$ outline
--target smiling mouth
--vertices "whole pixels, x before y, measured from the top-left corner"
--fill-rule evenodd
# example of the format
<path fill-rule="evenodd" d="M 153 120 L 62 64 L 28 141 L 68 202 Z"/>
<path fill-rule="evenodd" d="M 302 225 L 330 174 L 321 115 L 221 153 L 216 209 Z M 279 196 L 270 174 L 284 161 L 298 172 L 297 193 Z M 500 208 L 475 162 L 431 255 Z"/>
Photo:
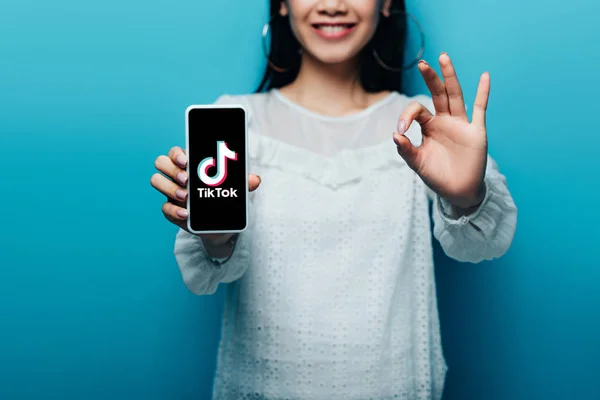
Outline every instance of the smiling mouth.
<path fill-rule="evenodd" d="M 356 24 L 312 24 L 313 28 L 317 30 L 326 34 L 338 34 L 350 30 L 356 26 Z"/>

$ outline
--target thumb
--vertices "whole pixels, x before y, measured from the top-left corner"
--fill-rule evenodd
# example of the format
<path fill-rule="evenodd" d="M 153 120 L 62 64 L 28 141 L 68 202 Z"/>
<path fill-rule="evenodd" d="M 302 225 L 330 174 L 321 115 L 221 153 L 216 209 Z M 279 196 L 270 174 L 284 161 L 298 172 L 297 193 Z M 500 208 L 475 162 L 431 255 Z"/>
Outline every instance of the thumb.
<path fill-rule="evenodd" d="M 404 135 L 398 133 L 394 133 L 393 139 L 396 144 L 399 155 L 406 161 L 408 165 L 411 169 L 416 170 L 420 160 L 420 154 L 419 149 L 410 142 L 409 138 Z"/>
<path fill-rule="evenodd" d="M 248 181 L 248 190 L 251 192 L 257 189 L 261 182 L 261 180 L 260 176 L 253 174 L 249 174 Z"/>

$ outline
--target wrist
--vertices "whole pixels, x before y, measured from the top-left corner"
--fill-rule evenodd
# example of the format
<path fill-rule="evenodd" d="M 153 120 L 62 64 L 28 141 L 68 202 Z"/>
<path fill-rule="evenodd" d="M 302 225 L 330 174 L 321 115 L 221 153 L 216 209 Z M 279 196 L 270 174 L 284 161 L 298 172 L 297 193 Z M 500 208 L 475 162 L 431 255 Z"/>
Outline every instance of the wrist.
<path fill-rule="evenodd" d="M 462 199 L 458 201 L 451 201 L 450 199 L 444 198 L 447 205 L 446 209 L 449 215 L 456 218 L 474 213 L 481 205 L 485 199 L 487 194 L 487 186 L 484 181 L 481 186 L 477 191 L 476 194 L 466 199 Z"/>
<path fill-rule="evenodd" d="M 467 197 L 466 199 L 455 202 L 448 200 L 451 205 L 456 208 L 459 209 L 469 210 L 478 208 L 481 204 L 485 198 L 487 190 L 485 182 L 483 180 L 479 187 L 472 196 Z"/>
<path fill-rule="evenodd" d="M 233 250 L 236 241 L 239 234 L 237 233 L 225 238 L 222 237 L 217 239 L 209 237 L 201 236 L 201 239 L 208 255 L 214 258 L 225 258 L 230 256 Z"/>
<path fill-rule="evenodd" d="M 225 244 L 231 240 L 231 238 L 238 234 L 235 233 L 223 233 L 219 234 L 200 234 L 198 235 L 202 240 L 205 245 L 212 247 L 218 247 Z"/>

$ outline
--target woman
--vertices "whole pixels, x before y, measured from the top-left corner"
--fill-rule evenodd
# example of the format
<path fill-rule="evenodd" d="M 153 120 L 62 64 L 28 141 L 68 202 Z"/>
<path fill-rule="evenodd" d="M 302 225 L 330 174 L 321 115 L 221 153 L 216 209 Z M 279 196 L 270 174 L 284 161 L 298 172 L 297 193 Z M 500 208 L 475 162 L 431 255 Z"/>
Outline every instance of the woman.
<path fill-rule="evenodd" d="M 156 161 L 158 172 L 152 179 L 153 186 L 171 199 L 162 208 L 166 217 L 181 228 L 176 237 L 175 255 L 186 285 L 196 294 L 213 294 L 220 282 L 236 282 L 237 293 L 225 315 L 214 389 L 214 399 L 440 399 L 447 368 L 441 346 L 433 269 L 429 198 L 432 202 L 433 234 L 448 255 L 460 261 L 476 262 L 501 256 L 509 247 L 515 231 L 517 211 L 503 177 L 487 152 L 485 117 L 490 85 L 487 72 L 480 77 L 471 123 L 467 117 L 461 89 L 448 55 L 439 58 L 443 81 L 424 60 L 417 65 L 432 95 L 408 97 L 401 93 L 402 48 L 407 24 L 396 24 L 405 7 L 403 0 L 271 0 L 272 40 L 268 67 L 258 94 L 220 97 L 218 104 L 243 103 L 249 111 L 250 213 L 250 226 L 241 234 L 195 236 L 186 231 L 185 152 L 177 146 Z"/>

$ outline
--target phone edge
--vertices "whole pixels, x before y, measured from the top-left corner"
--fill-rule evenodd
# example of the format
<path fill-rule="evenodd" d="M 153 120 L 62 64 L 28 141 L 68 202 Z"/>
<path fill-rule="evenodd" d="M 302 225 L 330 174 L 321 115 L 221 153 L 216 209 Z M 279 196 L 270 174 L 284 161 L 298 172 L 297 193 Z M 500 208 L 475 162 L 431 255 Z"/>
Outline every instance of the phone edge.
<path fill-rule="evenodd" d="M 188 194 L 186 201 L 186 208 L 188 211 L 188 217 L 186 220 L 186 225 L 190 233 L 197 235 L 208 234 L 242 233 L 248 228 L 249 220 L 249 195 L 248 178 L 249 172 L 248 147 L 248 110 L 243 104 L 196 104 L 187 107 L 185 113 L 185 125 L 186 147 L 186 158 L 189 154 L 189 112 L 194 109 L 219 108 L 238 108 L 243 110 L 245 119 L 244 128 L 245 143 L 244 147 L 245 161 L 245 205 L 246 209 L 245 216 L 245 224 L 243 228 L 239 230 L 201 231 L 192 230 L 189 216 L 190 214 L 190 179 L 189 158 L 186 164 L 186 173 L 188 177 L 186 187 Z"/>

